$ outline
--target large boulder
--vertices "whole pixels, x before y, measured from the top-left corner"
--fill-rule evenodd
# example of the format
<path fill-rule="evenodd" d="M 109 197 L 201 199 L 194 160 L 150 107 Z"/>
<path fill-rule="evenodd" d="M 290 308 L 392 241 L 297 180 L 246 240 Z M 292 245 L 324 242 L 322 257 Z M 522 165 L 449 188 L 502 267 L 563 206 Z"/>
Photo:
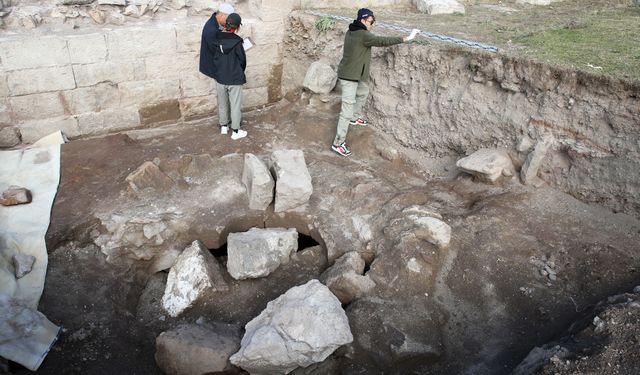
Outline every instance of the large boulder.
<path fill-rule="evenodd" d="M 200 241 L 194 241 L 177 259 L 174 265 L 170 270 L 162 302 L 163 307 L 171 317 L 176 317 L 188 308 L 201 298 L 214 292 L 228 290 L 228 286 L 223 277 L 222 272 L 222 268 L 216 259 L 204 246 Z"/>
<path fill-rule="evenodd" d="M 313 191 L 311 177 L 307 168 L 303 152 L 300 150 L 277 150 L 272 153 L 271 158 L 271 167 L 276 177 L 275 212 L 280 212 L 293 209 L 307 203 Z"/>
<path fill-rule="evenodd" d="M 249 231 L 240 233 L 230 233 L 227 240 L 227 250 L 228 254 L 227 265 L 227 270 L 233 278 L 238 279 L 257 278 L 267 276 L 281 265 L 289 262 L 291 255 L 297 251 L 298 245 L 298 234 L 296 230 L 292 228 L 287 229 L 283 228 L 251 228 Z"/>
<path fill-rule="evenodd" d="M 323 361 L 339 347 L 354 341 L 347 317 L 339 301 L 326 286 L 314 279 L 303 285 L 292 288 L 276 299 L 268 303 L 266 308 L 260 315 L 249 322 L 245 328 L 246 332 L 242 340 L 240 350 L 229 358 L 232 363 L 251 373 L 262 374 L 286 374 L 298 367 L 304 367 Z"/>
<path fill-rule="evenodd" d="M 352 251 L 337 259 L 333 266 L 328 269 L 319 277 L 343 304 L 347 304 L 362 296 L 375 287 L 375 284 L 368 275 L 362 276 L 365 266 L 365 262 L 357 252 Z"/>
<path fill-rule="evenodd" d="M 303 83 L 304 87 L 315 93 L 322 94 L 327 94 L 333 90 L 337 81 L 337 74 L 329 64 L 320 61 L 316 61 L 311 64 L 306 73 Z"/>
<path fill-rule="evenodd" d="M 163 332 L 156 338 L 156 350 L 155 357 L 157 365 L 167 375 L 197 375 L 209 373 L 217 373 L 234 369 L 228 358 L 240 348 L 241 330 L 240 326 L 218 323 L 208 325 L 184 324 L 172 330 Z"/>
<path fill-rule="evenodd" d="M 425 13 L 432 15 L 442 14 L 465 13 L 465 7 L 459 2 L 455 0 L 414 0 L 414 3 L 417 7 L 420 12 Z"/>
<path fill-rule="evenodd" d="M 246 188 L 249 199 L 249 209 L 264 210 L 270 205 L 273 200 L 275 183 L 272 176 L 267 167 L 257 156 L 248 153 L 244 155 L 244 165 L 242 177 L 242 181 Z"/>
<path fill-rule="evenodd" d="M 500 149 L 481 149 L 468 156 L 457 161 L 456 166 L 465 172 L 473 175 L 480 180 L 485 182 L 494 183 L 502 176 L 512 177 L 514 173 L 514 167 L 510 157 L 506 150 Z"/>

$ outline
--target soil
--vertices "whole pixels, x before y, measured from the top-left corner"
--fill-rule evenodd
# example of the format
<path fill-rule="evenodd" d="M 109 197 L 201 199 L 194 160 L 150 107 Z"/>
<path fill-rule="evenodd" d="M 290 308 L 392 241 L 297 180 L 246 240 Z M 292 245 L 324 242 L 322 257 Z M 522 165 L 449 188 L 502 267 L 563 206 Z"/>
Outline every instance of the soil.
<path fill-rule="evenodd" d="M 454 161 L 431 164 L 433 170 L 417 170 L 400 159 L 384 159 L 396 145 L 381 141 L 373 128 L 351 128 L 353 156 L 345 159 L 329 150 L 340 102 L 303 93 L 272 107 L 246 114 L 244 126 L 250 132 L 247 139 L 235 142 L 217 133 L 213 120 L 76 141 L 62 146 L 61 180 L 46 241 L 50 250 L 49 271 L 39 309 L 64 330 L 38 372 L 44 374 L 72 373 L 95 374 L 119 372 L 143 374 L 160 373 L 154 361 L 154 339 L 159 333 L 182 323 L 201 319 L 244 325 L 261 311 L 267 303 L 291 287 L 318 277 L 335 258 L 346 251 L 359 251 L 367 261 L 368 273 L 378 286 L 371 294 L 346 306 L 355 342 L 337 351 L 324 362 L 295 373 L 476 373 L 493 374 L 510 373 L 534 346 L 544 345 L 584 315 L 585 308 L 610 295 L 631 288 L 638 283 L 640 222 L 632 217 L 582 202 L 550 188 L 531 189 L 510 178 L 497 185 L 487 185 L 462 174 L 436 179 L 428 176 L 451 176 Z M 192 219 L 189 229 L 170 238 L 168 245 L 184 248 L 190 241 L 201 238 L 223 263 L 226 233 L 255 226 L 293 226 L 311 238 L 292 263 L 264 279 L 237 282 L 227 276 L 231 291 L 216 300 L 194 306 L 178 318 L 169 318 L 159 305 L 167 273 L 148 274 L 149 262 L 125 246 L 117 258 L 106 257 L 97 240 L 108 233 L 103 220 L 114 213 L 138 220 L 176 205 Z M 298 213 L 278 215 L 269 210 L 258 216 L 248 210 L 243 196 L 201 198 L 199 204 L 221 213 L 204 219 L 189 194 L 200 193 L 201 186 L 138 197 L 127 188 L 125 177 L 145 161 L 158 160 L 162 166 L 185 155 L 209 154 L 216 163 L 210 173 L 222 182 L 240 178 L 236 155 L 249 152 L 264 156 L 279 148 L 302 148 L 314 182 L 314 193 L 308 206 Z M 402 209 L 418 204 L 435 208 L 452 228 L 452 243 L 444 250 L 424 242 L 401 241 Z M 412 352 L 397 352 L 397 340 L 421 344 Z M 552 264 L 558 278 L 552 281 L 540 271 Z M 421 265 L 422 273 L 408 272 L 409 259 Z M 12 363 L 9 371 L 19 374 L 27 371 Z M 355 224 L 368 217 L 368 228 Z"/>

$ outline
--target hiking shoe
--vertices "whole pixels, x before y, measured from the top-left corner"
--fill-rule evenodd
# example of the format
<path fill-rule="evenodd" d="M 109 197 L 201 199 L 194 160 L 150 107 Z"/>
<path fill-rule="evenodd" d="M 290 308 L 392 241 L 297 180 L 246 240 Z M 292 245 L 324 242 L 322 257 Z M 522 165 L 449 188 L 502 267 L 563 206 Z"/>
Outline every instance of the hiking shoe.
<path fill-rule="evenodd" d="M 229 129 L 228 125 L 223 125 L 221 126 L 220 127 L 220 134 L 226 135 L 227 133 L 228 135 L 228 129 Z"/>
<path fill-rule="evenodd" d="M 368 126 L 369 124 L 370 123 L 366 120 L 362 118 L 357 118 L 357 119 L 349 121 L 350 126 L 351 125 Z"/>
<path fill-rule="evenodd" d="M 234 130 L 232 133 L 231 137 L 233 140 L 237 140 L 243 138 L 247 136 L 247 131 L 240 129 L 236 130 L 238 131 Z"/>
<path fill-rule="evenodd" d="M 332 150 L 343 156 L 348 156 L 352 153 L 351 152 L 345 142 L 341 143 L 343 144 L 337 145 L 333 145 L 331 146 Z"/>

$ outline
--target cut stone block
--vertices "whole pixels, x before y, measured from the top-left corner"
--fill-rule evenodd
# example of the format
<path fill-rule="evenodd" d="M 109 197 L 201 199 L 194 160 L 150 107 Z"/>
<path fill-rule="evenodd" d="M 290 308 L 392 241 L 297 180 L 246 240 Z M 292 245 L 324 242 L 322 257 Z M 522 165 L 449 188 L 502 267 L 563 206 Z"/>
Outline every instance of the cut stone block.
<path fill-rule="evenodd" d="M 307 203 L 313 191 L 311 177 L 307 168 L 303 152 L 300 150 L 277 150 L 272 153 L 271 158 L 271 168 L 274 172 L 276 179 L 275 212 L 281 212 L 296 208 Z"/>
<path fill-rule="evenodd" d="M 249 231 L 241 233 L 230 233 L 227 240 L 227 250 L 228 254 L 227 269 L 231 276 L 235 279 L 257 278 L 267 276 L 281 265 L 289 262 L 291 255 L 297 251 L 298 245 L 298 234 L 296 230 L 292 228 L 287 229 L 281 228 L 269 228 L 265 229 L 257 228 L 251 228 Z"/>
<path fill-rule="evenodd" d="M 244 155 L 244 165 L 242 177 L 242 181 L 246 188 L 249 199 L 249 209 L 264 210 L 270 205 L 273 200 L 275 183 L 272 176 L 267 167 L 257 156 L 248 153 Z"/>
<path fill-rule="evenodd" d="M 74 76 L 71 66 L 64 66 L 62 67 L 52 67 L 15 71 L 8 74 L 7 80 L 10 92 L 15 96 L 41 93 L 46 92 L 72 89 L 76 87 Z"/>
<path fill-rule="evenodd" d="M 430 15 L 447 14 L 460 13 L 464 15 L 465 11 L 464 5 L 459 2 L 455 0 L 414 0 L 414 2 L 420 12 L 430 14 Z"/>
<path fill-rule="evenodd" d="M 76 35 L 67 37 L 71 63 L 74 64 L 83 64 L 96 63 L 105 61 L 108 55 L 105 35 L 101 33 L 93 33 L 95 34 Z"/>
<path fill-rule="evenodd" d="M 21 69 L 28 69 L 55 66 L 61 66 L 68 65 L 70 62 L 66 39 L 59 37 L 54 37 L 35 35 L 29 38 L 19 38 L 0 41 L 0 61 L 2 61 L 4 70 L 9 71 Z"/>

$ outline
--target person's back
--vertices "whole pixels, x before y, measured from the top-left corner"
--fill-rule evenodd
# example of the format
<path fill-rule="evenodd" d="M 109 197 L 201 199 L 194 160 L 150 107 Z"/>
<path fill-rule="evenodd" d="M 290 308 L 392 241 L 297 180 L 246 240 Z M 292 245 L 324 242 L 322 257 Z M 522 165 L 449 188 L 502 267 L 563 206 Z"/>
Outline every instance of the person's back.
<path fill-rule="evenodd" d="M 214 57 L 213 61 L 216 68 L 216 79 L 218 83 L 226 85 L 243 85 L 246 81 L 245 71 L 246 67 L 246 57 L 244 49 L 242 45 L 243 39 L 234 32 L 225 30 L 217 34 L 213 42 L 215 46 Z"/>

